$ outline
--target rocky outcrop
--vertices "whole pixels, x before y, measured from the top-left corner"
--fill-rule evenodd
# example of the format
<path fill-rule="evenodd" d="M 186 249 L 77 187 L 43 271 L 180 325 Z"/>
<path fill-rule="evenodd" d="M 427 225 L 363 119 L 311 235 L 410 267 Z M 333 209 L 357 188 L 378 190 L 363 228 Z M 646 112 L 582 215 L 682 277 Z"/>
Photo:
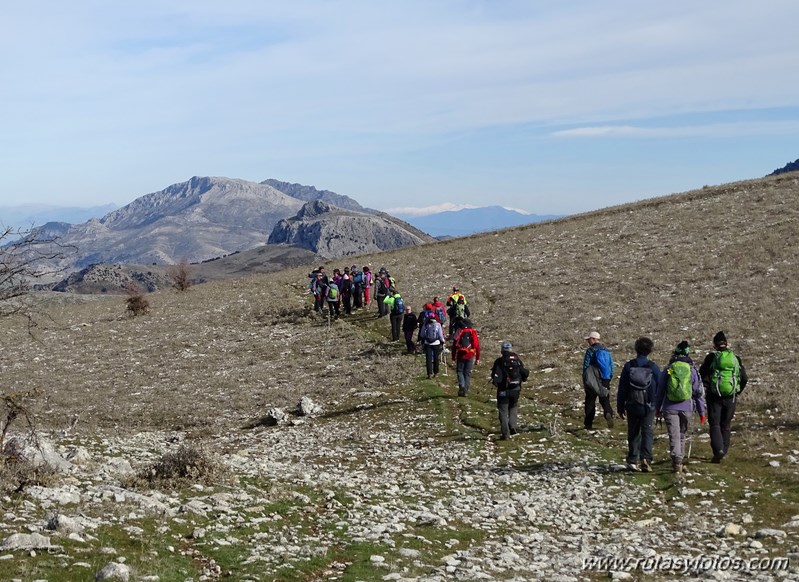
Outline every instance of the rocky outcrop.
<path fill-rule="evenodd" d="M 293 218 L 279 221 L 269 237 L 268 244 L 290 244 L 309 250 L 325 258 L 334 258 L 395 249 L 435 241 L 432 237 L 399 220 L 382 213 L 370 214 L 341 209 L 320 200 L 305 204 Z"/>

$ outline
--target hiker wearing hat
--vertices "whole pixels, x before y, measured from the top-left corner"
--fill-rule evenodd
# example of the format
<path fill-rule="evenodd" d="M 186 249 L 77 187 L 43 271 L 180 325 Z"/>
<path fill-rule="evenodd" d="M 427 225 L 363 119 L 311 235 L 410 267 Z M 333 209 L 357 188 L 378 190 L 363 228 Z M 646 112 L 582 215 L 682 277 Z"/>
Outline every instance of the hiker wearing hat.
<path fill-rule="evenodd" d="M 518 402 L 523 382 L 527 380 L 529 373 L 516 353 L 512 351 L 513 346 L 510 341 L 504 341 L 501 346 L 501 356 L 494 361 L 491 372 L 491 379 L 497 390 L 497 404 L 501 433 L 500 440 L 506 440 L 518 433 L 517 419 L 518 415 Z"/>
<path fill-rule="evenodd" d="M 584 407 L 585 412 L 584 425 L 587 430 L 593 430 L 593 423 L 596 413 L 596 402 L 598 398 L 608 427 L 613 429 L 613 412 L 610 400 L 610 384 L 614 371 L 614 364 L 610 353 L 600 342 L 601 337 L 598 331 L 592 331 L 584 338 L 589 345 L 584 354 L 583 367 L 583 385 L 585 394 Z"/>
<path fill-rule="evenodd" d="M 405 311 L 404 301 L 399 292 L 392 287 L 383 302 L 387 307 L 390 319 L 392 341 L 399 341 L 403 318 Z"/>
<path fill-rule="evenodd" d="M 457 317 L 458 303 L 462 298 L 462 305 L 461 309 L 464 313 L 466 309 L 466 297 L 459 291 L 459 286 L 455 285 L 452 288 L 452 292 L 448 297 L 446 301 L 446 312 L 449 319 L 449 335 L 452 335 L 452 328 L 454 321 Z"/>
<path fill-rule="evenodd" d="M 653 458 L 655 404 L 660 373 L 659 367 L 648 358 L 654 347 L 654 343 L 649 337 L 640 337 L 635 342 L 636 357 L 625 363 L 620 376 L 617 398 L 617 411 L 620 418 L 627 420 L 627 430 L 628 451 L 626 459 L 628 470 L 650 472 Z"/>
<path fill-rule="evenodd" d="M 683 340 L 676 346 L 668 365 L 660 376 L 656 401 L 656 416 L 664 419 L 668 430 L 669 446 L 673 472 L 682 473 L 684 469 L 684 459 L 686 439 L 695 409 L 700 415 L 700 422 L 704 424 L 706 411 L 702 384 L 699 373 L 690 357 L 691 348 L 688 341 Z"/>
<path fill-rule="evenodd" d="M 712 462 L 719 463 L 729 450 L 731 430 L 731 423 L 735 413 L 737 395 L 744 390 L 748 380 L 745 368 L 741 360 L 729 347 L 725 333 L 720 331 L 712 338 L 715 351 L 708 354 L 699 369 L 699 374 L 705 389 L 709 430 L 713 454 Z"/>

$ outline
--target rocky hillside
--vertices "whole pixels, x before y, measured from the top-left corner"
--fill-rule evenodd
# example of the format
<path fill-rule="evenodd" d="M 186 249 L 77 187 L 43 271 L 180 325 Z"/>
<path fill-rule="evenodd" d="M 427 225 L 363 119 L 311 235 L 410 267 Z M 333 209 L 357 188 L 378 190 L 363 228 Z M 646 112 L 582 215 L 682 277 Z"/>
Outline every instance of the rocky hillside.
<path fill-rule="evenodd" d="M 320 200 L 329 204 L 343 209 L 361 212 L 375 212 L 362 206 L 356 201 L 345 195 L 341 195 L 328 190 L 319 190 L 312 186 L 308 186 L 296 183 L 292 183 L 281 181 L 274 179 L 268 179 L 260 183 L 272 187 L 288 195 L 304 202 L 311 202 Z"/>
<path fill-rule="evenodd" d="M 76 248 L 61 266 L 68 269 L 82 268 L 95 263 L 176 263 L 184 259 L 196 262 L 264 244 L 269 232 L 280 219 L 294 215 L 301 206 L 301 202 L 266 185 L 226 178 L 195 177 L 190 180 L 141 197 L 101 218 L 77 225 L 46 224 L 40 232 L 59 236 L 62 244 Z"/>
<path fill-rule="evenodd" d="M 285 219 L 278 222 L 268 240 L 268 244 L 290 244 L 309 250 L 325 258 L 342 257 L 382 251 L 417 245 L 434 241 L 432 237 L 397 219 L 383 213 L 370 214 L 337 208 L 320 200 L 306 203 L 297 215 L 290 219 Z"/>
<path fill-rule="evenodd" d="M 40 435 L 38 448 L 29 446 L 25 418 L 11 424 L 9 456 L 51 466 L 51 472 L 4 475 L 3 519 L 0 523 L 0 580 L 103 580 L 113 570 L 130 580 L 379 580 L 408 581 L 505 580 L 696 579 L 762 581 L 799 579 L 799 433 L 795 341 L 799 312 L 799 177 L 796 173 L 700 189 L 540 224 L 360 257 L 359 264 L 388 266 L 408 304 L 416 308 L 457 283 L 468 297 L 484 351 L 467 397 L 458 398 L 452 368 L 428 381 L 420 356 L 405 355 L 372 306 L 331 322 L 313 314 L 307 293 L 309 264 L 276 273 L 211 282 L 182 293 L 161 290 L 150 295 L 151 314 L 128 319 L 120 297 L 35 295 L 41 315 L 33 329 L 26 320 L 0 319 L 0 384 L 4 396 L 32 394 L 23 402 Z M 738 401 L 731 451 L 722 464 L 712 464 L 706 429 L 694 417 L 686 475 L 671 473 L 665 431 L 657 426 L 652 474 L 624 471 L 625 423 L 587 433 L 582 427 L 581 365 L 587 330 L 598 328 L 618 367 L 632 356 L 632 343 L 643 333 L 655 339 L 654 360 L 664 365 L 677 341 L 689 339 L 696 360 L 706 355 L 714 332 L 723 329 L 748 369 L 751 382 Z M 531 371 L 519 408 L 521 434 L 508 441 L 498 441 L 495 392 L 485 379 L 502 340 L 510 339 Z"/>

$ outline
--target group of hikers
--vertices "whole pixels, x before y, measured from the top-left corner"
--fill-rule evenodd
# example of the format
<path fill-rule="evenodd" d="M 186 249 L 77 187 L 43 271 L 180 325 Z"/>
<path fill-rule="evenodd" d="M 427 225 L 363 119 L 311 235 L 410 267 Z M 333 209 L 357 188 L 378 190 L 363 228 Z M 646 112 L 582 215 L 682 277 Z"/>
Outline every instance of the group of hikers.
<path fill-rule="evenodd" d="M 669 450 L 673 473 L 683 473 L 686 457 L 690 455 L 689 433 L 695 412 L 699 414 L 701 425 L 708 421 L 714 463 L 720 463 L 729 450 L 731 430 L 737 396 L 747 385 L 747 374 L 742 362 L 729 346 L 724 332 L 720 331 L 713 338 L 714 351 L 708 354 L 698 369 L 691 358 L 691 346 L 685 340 L 678 343 L 663 371 L 649 357 L 655 344 L 649 337 L 639 337 L 634 346 L 636 357 L 624 364 L 619 380 L 616 403 L 618 417 L 627 421 L 627 469 L 648 472 L 652 469 L 655 422 L 665 422 L 669 439 Z M 309 274 L 315 310 L 322 314 L 326 303 L 330 318 L 370 305 L 372 298 L 377 305 L 377 318 L 390 317 L 392 341 L 399 341 L 402 332 L 408 354 L 424 353 L 427 379 L 438 377 L 445 354 L 451 353 L 456 372 L 459 397 L 466 397 L 470 389 L 472 373 L 481 356 L 479 335 L 472 322 L 467 299 L 456 284 L 444 302 L 435 296 L 417 315 L 397 290 L 395 280 L 383 266 L 373 275 L 368 266 L 361 268 L 353 265 L 328 275 L 323 265 Z M 602 345 L 600 333 L 592 330 L 585 338 L 588 345 L 583 358 L 584 428 L 592 432 L 598 399 L 608 428 L 614 427 L 614 412 L 611 402 L 611 382 L 614 376 L 613 355 Z M 506 440 L 518 433 L 518 403 L 523 383 L 530 374 L 509 341 L 503 341 L 500 356 L 493 362 L 490 378 L 496 388 L 501 440 Z"/>
<path fill-rule="evenodd" d="M 708 353 L 698 369 L 690 356 L 692 348 L 686 339 L 676 345 L 665 368 L 661 370 L 649 357 L 655 344 L 649 337 L 639 337 L 633 345 L 637 356 L 625 363 L 619 379 L 616 407 L 619 418 L 626 419 L 628 448 L 626 460 L 628 470 L 650 472 L 653 461 L 654 426 L 656 421 L 666 423 L 672 469 L 674 473 L 682 473 L 691 445 L 689 434 L 695 413 L 699 414 L 700 425 L 708 422 L 713 463 L 720 463 L 729 451 L 732 421 L 735 411 L 737 398 L 747 385 L 747 374 L 741 359 L 732 350 L 723 331 L 719 331 L 712 339 L 714 350 Z M 610 382 L 614 375 L 613 361 L 609 351 L 600 343 L 601 335 L 593 330 L 585 338 L 588 344 L 583 360 L 583 383 L 585 394 L 585 428 L 592 431 L 598 399 L 609 429 L 613 427 L 614 415 L 610 397 Z"/>

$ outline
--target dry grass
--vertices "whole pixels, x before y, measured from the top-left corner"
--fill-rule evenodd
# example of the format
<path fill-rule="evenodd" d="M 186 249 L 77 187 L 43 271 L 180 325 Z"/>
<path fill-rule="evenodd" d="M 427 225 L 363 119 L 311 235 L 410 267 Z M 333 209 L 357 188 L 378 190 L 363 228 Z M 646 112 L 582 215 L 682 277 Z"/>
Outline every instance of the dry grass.
<path fill-rule="evenodd" d="M 700 359 L 717 330 L 724 329 L 753 379 L 740 404 L 743 409 L 768 409 L 781 421 L 794 420 L 799 403 L 794 350 L 799 309 L 799 275 L 798 176 L 790 174 L 759 180 L 725 185 L 543 223 L 343 261 L 389 267 L 407 303 L 417 310 L 434 296 L 445 296 L 455 282 L 466 292 L 484 348 L 484 361 L 491 361 L 503 339 L 510 339 L 534 372 L 530 384 L 543 387 L 539 397 L 563 400 L 563 390 L 578 384 L 584 332 L 597 327 L 619 364 L 633 355 L 632 342 L 643 333 L 656 341 L 655 359 L 662 363 L 678 340 L 690 339 Z M 82 413 L 78 430 L 163 428 L 223 431 L 245 425 L 273 406 L 293 406 L 303 394 L 325 403 L 339 402 L 352 392 L 405 383 L 422 371 L 402 364 L 401 348 L 388 342 L 388 323 L 382 320 L 364 328 L 366 314 L 328 324 L 310 313 L 306 284 L 310 265 L 275 273 L 207 283 L 180 294 L 161 291 L 146 296 L 151 310 L 149 316 L 124 319 L 124 305 L 113 296 L 50 306 L 52 321 L 29 336 L 20 321 L 0 320 L 3 389 L 44 388 L 46 395 L 38 412 L 41 422 L 59 429 L 77 412 Z M 545 376 L 536 370 L 554 368 Z"/>

